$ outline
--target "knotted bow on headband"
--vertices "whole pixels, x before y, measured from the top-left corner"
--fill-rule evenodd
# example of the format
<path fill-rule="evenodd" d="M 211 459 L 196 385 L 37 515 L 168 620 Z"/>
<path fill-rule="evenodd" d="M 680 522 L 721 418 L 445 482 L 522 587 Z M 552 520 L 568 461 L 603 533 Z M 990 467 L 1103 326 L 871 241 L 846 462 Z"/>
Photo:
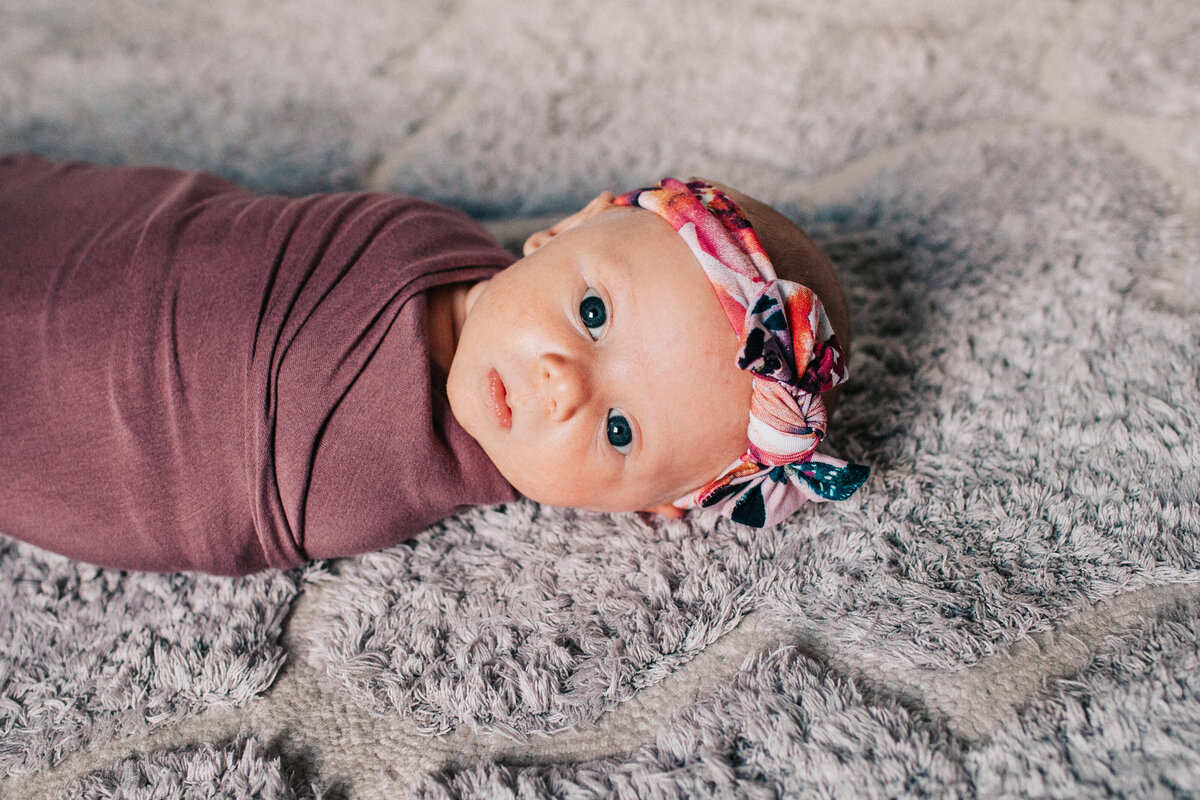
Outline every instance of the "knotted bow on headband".
<path fill-rule="evenodd" d="M 868 477 L 869 468 L 814 453 L 826 430 L 826 412 L 820 394 L 847 379 L 845 359 L 821 302 L 810 288 L 778 277 L 749 221 L 730 198 L 707 182 L 666 178 L 654 187 L 635 190 L 616 198 L 617 205 L 637 206 L 655 212 L 675 228 L 702 266 L 739 341 L 738 367 L 754 374 L 746 453 L 714 481 L 674 503 L 678 507 L 714 507 L 737 522 L 757 527 L 776 524 L 807 501 L 843 500 L 853 494 Z"/>

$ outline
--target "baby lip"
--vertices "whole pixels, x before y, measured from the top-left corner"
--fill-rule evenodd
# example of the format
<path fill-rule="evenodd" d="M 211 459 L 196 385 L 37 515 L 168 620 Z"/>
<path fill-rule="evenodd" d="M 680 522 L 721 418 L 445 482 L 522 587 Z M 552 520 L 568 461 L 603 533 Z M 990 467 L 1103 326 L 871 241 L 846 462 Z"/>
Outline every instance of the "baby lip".
<path fill-rule="evenodd" d="M 488 405 L 502 430 L 510 430 L 512 425 L 512 412 L 507 402 L 507 392 L 504 384 L 497 370 L 493 368 L 489 371 L 487 378 L 487 399 Z"/>

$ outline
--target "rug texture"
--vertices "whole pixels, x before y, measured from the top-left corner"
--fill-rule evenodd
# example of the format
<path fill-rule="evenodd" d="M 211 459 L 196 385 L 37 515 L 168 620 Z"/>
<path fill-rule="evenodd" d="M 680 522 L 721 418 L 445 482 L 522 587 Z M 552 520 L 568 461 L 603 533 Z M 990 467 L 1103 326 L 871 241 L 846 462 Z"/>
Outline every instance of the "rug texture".
<path fill-rule="evenodd" d="M 203 708 L 242 704 L 270 687 L 287 655 L 279 640 L 283 619 L 300 585 L 320 571 L 316 566 L 303 570 L 265 572 L 234 580 L 208 576 L 123 573 L 82 564 L 5 538 L 0 539 L 0 582 L 5 588 L 0 618 L 0 773 L 17 776 L 45 769 L 73 753 L 119 736 L 148 732 L 194 714 Z"/>
<path fill-rule="evenodd" d="M 206 169 L 268 193 L 366 189 L 412 193 L 475 213 L 510 247 L 602 191 L 629 189 L 668 175 L 711 177 L 773 204 L 807 230 L 837 263 L 853 313 L 851 376 L 824 449 L 873 468 L 867 485 L 848 502 L 807 507 L 776 528 L 756 532 L 705 513 L 676 521 L 548 508 L 526 501 L 467 511 L 388 551 L 240 579 L 101 571 L 0 538 L 0 798 L 209 798 L 1168 797 L 1200 794 L 1200 7 L 1189 0 L 1021 0 L 999 5 L 917 0 L 610 3 L 474 0 L 135 3 L 130 0 L 0 0 L 0 151 Z"/>
<path fill-rule="evenodd" d="M 129 758 L 87 776 L 59 796 L 59 800 L 223 800 L 227 798 L 254 797 L 263 800 L 306 800 L 320 798 L 320 791 L 314 787 L 297 792 L 277 759 L 265 757 L 260 746 L 253 738 L 239 746 L 221 750 L 206 744 L 185 751 L 153 753 L 147 756 Z"/>

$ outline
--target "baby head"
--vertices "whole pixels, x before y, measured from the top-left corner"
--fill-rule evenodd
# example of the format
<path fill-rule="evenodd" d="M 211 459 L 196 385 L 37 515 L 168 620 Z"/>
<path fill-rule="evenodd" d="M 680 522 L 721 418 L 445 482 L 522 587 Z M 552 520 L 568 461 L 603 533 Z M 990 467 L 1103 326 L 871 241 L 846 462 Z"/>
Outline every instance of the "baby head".
<path fill-rule="evenodd" d="M 842 348 L 849 344 L 848 315 L 843 293 L 829 261 L 795 225 L 769 207 L 733 191 L 670 180 L 618 198 L 608 193 L 526 242 L 524 259 L 466 291 L 463 318 L 449 372 L 447 391 L 454 415 L 518 492 L 539 502 L 608 511 L 650 510 L 678 517 L 687 505 L 725 503 L 734 519 L 760 525 L 774 521 L 806 500 L 848 496 L 865 478 L 865 470 L 812 454 L 824 431 L 826 413 L 820 397 L 845 376 Z"/>

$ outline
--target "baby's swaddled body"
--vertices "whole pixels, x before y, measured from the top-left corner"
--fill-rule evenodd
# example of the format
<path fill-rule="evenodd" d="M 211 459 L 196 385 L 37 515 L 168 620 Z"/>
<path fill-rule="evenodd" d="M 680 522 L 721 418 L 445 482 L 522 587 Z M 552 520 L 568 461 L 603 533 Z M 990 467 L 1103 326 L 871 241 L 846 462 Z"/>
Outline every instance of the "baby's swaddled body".
<path fill-rule="evenodd" d="M 449 411 L 442 372 L 432 365 L 425 333 L 425 292 L 432 287 L 487 278 L 513 260 L 483 229 L 458 212 L 410 198 L 360 193 L 295 199 L 255 195 L 212 176 L 157 168 L 111 168 L 56 164 L 31 156 L 0 157 L 0 532 L 91 563 L 135 569 L 239 574 L 387 547 L 465 506 L 507 501 L 517 495 Z"/>

